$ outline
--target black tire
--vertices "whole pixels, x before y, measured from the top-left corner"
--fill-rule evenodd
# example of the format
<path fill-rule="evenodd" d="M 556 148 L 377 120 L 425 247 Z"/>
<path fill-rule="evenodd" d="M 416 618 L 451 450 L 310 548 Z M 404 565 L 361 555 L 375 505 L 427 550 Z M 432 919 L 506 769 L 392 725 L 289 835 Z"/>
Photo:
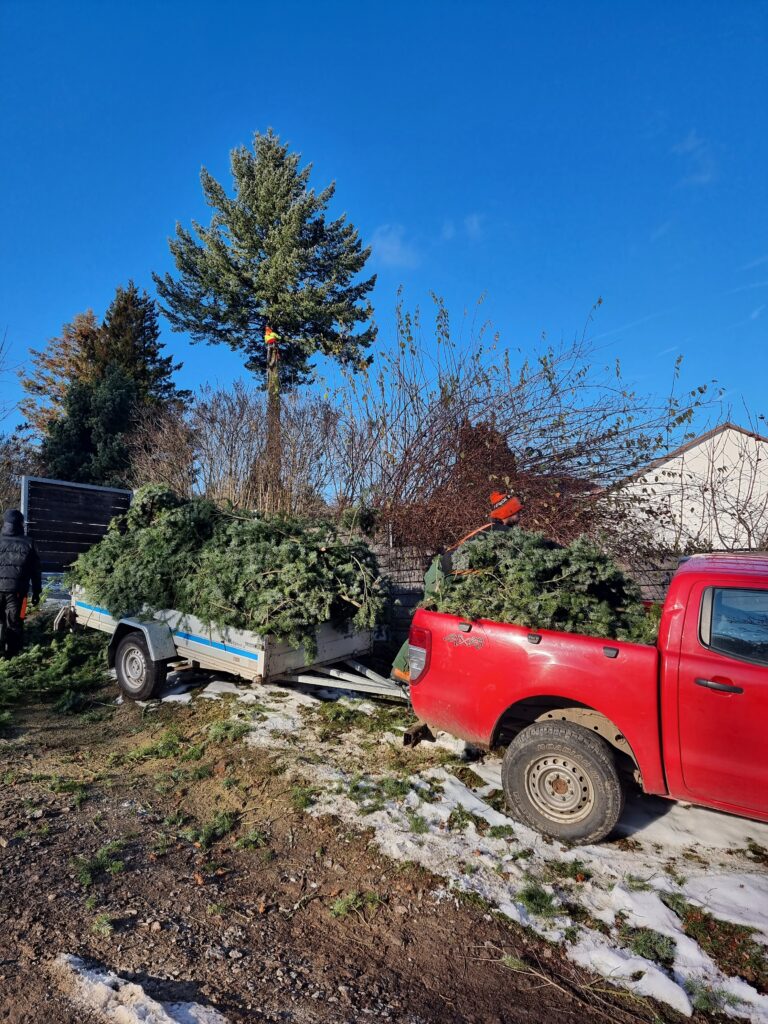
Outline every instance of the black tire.
<path fill-rule="evenodd" d="M 161 687 L 166 677 L 166 663 L 152 660 L 144 636 L 137 630 L 127 634 L 119 641 L 115 655 L 115 667 L 118 684 L 123 694 L 131 700 L 148 700 Z"/>
<path fill-rule="evenodd" d="M 571 842 L 592 843 L 602 840 L 613 830 L 623 810 L 624 793 L 611 748 L 602 738 L 574 723 L 549 721 L 534 724 L 524 729 L 507 748 L 502 764 L 502 778 L 505 797 L 515 817 L 547 836 Z"/>

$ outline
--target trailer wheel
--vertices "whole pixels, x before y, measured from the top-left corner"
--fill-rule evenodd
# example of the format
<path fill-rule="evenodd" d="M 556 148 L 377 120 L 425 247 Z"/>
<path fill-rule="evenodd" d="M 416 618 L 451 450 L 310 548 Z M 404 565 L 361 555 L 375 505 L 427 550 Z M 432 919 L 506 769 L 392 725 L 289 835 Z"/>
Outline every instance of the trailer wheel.
<path fill-rule="evenodd" d="M 166 673 L 166 664 L 151 659 L 145 638 L 139 631 L 132 631 L 120 639 L 115 655 L 115 667 L 118 684 L 124 695 L 132 700 L 148 700 L 165 681 Z"/>
<path fill-rule="evenodd" d="M 543 834 L 561 840 L 588 843 L 600 841 L 612 831 L 623 810 L 624 794 L 611 750 L 602 738 L 576 724 L 565 722 L 540 722 L 525 728 L 508 747 L 503 760 L 502 777 L 506 800 L 516 817 Z"/>

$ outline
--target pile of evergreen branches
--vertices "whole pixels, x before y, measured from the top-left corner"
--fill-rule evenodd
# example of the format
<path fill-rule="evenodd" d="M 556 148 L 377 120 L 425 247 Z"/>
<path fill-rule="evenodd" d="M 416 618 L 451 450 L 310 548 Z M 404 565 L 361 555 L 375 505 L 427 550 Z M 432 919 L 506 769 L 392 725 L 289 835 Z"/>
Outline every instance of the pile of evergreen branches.
<path fill-rule="evenodd" d="M 472 620 L 481 618 L 517 624 L 535 629 L 549 629 L 638 642 L 654 643 L 658 619 L 647 613 L 637 585 L 622 572 L 613 560 L 585 538 L 579 538 L 566 547 L 557 546 L 539 533 L 515 529 L 504 533 L 487 533 L 459 548 L 453 558 L 453 571 L 424 602 L 426 607 Z"/>
<path fill-rule="evenodd" d="M 382 616 L 387 594 L 373 554 L 361 539 L 342 537 L 332 523 L 284 517 L 265 517 L 252 513 L 223 509 L 204 499 L 182 500 L 162 487 L 151 485 L 138 491 L 127 514 L 115 519 L 101 542 L 79 557 L 71 572 L 71 581 L 83 587 L 88 596 L 118 618 L 169 608 L 193 615 L 211 624 L 245 629 L 305 648 L 309 660 L 314 656 L 316 628 L 327 621 L 341 628 L 349 623 L 361 629 L 373 627 Z"/>
<path fill-rule="evenodd" d="M 105 653 L 106 641 L 104 634 L 92 632 L 72 634 L 56 634 L 53 630 L 53 616 L 39 611 L 30 616 L 25 627 L 25 649 L 13 658 L 0 660 L 0 730 L 11 723 L 14 707 L 40 699 L 57 699 L 61 710 L 76 710 L 87 704 L 84 695 L 98 689 L 108 682 Z"/>

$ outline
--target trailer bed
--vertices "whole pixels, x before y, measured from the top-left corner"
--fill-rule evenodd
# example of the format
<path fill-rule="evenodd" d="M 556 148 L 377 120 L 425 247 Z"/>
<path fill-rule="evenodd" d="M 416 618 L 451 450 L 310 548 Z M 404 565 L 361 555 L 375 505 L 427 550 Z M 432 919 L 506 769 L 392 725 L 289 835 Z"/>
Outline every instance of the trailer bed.
<path fill-rule="evenodd" d="M 357 661 L 358 656 L 370 653 L 374 634 L 369 630 L 337 630 L 329 622 L 320 626 L 316 635 L 316 654 L 309 664 L 304 649 L 247 631 L 228 627 L 215 627 L 191 615 L 168 609 L 157 611 L 143 618 L 115 619 L 108 610 L 90 602 L 81 592 L 72 595 L 70 619 L 79 626 L 99 630 L 118 640 L 129 632 L 142 633 L 152 658 L 158 661 L 184 661 L 208 671 L 233 674 L 252 682 L 288 682 L 352 690 L 389 696 L 395 699 L 407 699 L 402 688 L 394 681 L 381 676 Z M 115 655 L 110 644 L 110 660 Z"/>

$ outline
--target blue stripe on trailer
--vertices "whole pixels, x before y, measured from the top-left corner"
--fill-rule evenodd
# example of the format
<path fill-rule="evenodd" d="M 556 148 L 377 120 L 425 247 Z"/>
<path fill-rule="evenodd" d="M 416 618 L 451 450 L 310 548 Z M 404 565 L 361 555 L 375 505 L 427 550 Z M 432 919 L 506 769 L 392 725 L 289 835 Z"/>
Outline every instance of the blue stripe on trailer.
<path fill-rule="evenodd" d="M 259 653 L 255 653 L 230 646 L 185 632 L 178 631 L 173 633 L 174 637 L 223 651 L 228 653 L 245 657 L 257 661 L 259 660 Z M 75 601 L 76 606 L 102 615 L 109 616 L 110 614 L 107 610 L 96 606 L 93 606 L 81 601 Z"/>
<path fill-rule="evenodd" d="M 238 655 L 257 661 L 259 660 L 259 653 L 255 653 L 223 644 L 219 642 L 214 641 L 183 632 L 174 632 L 174 636 L 191 642 L 223 651 L 227 653 Z"/>
<path fill-rule="evenodd" d="M 109 616 L 110 614 L 108 610 L 95 606 L 90 605 L 79 600 L 75 602 L 76 607 L 83 608 L 87 610 L 95 612 L 102 615 Z"/>

